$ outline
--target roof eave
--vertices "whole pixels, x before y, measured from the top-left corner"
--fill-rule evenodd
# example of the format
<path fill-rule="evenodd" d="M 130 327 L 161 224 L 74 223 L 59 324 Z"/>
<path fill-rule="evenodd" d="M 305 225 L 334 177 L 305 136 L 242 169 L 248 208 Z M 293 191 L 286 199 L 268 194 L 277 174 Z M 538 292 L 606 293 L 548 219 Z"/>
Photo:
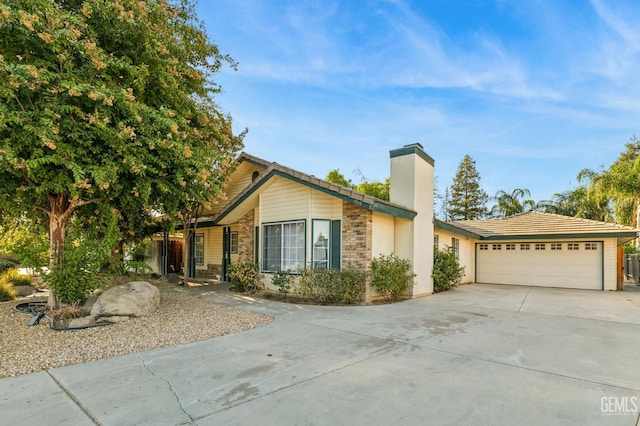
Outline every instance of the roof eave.
<path fill-rule="evenodd" d="M 418 214 L 414 211 L 381 201 L 372 197 L 363 197 L 363 199 L 357 199 L 349 195 L 348 191 L 337 191 L 329 189 L 310 181 L 298 177 L 280 170 L 274 165 L 270 171 L 257 179 L 248 190 L 242 193 L 217 215 L 214 219 L 211 224 L 213 226 L 218 224 L 244 201 L 254 193 L 273 176 L 279 176 L 292 181 L 306 186 L 366 209 L 376 211 L 411 220 Z"/>
<path fill-rule="evenodd" d="M 627 231 L 629 232 L 624 232 L 614 233 L 610 232 L 592 233 L 580 233 L 558 234 L 541 234 L 511 235 L 492 235 L 479 238 L 479 239 L 488 241 L 505 240 L 543 240 L 566 239 L 588 239 L 611 238 L 621 238 L 628 237 L 632 239 L 638 237 L 635 232 Z"/>
<path fill-rule="evenodd" d="M 485 238 L 481 235 L 456 226 L 448 222 L 440 221 L 442 220 L 435 219 L 434 222 L 435 227 L 448 231 L 460 234 L 470 238 L 479 239 Z"/>

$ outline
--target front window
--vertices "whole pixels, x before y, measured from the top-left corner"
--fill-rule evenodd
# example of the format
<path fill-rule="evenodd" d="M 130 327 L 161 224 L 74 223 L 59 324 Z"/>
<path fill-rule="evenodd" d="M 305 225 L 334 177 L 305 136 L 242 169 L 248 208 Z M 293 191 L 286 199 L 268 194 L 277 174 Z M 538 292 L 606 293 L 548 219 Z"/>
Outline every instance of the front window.
<path fill-rule="evenodd" d="M 455 256 L 459 258 L 460 252 L 460 240 L 457 238 L 453 237 L 452 240 L 452 247 L 454 251 L 455 255 Z"/>
<path fill-rule="evenodd" d="M 204 265 L 204 234 L 198 234 L 195 236 L 194 247 L 194 256 L 196 265 Z"/>
<path fill-rule="evenodd" d="M 230 253 L 233 254 L 237 254 L 238 252 L 238 232 L 231 232 L 230 237 Z"/>
<path fill-rule="evenodd" d="M 305 221 L 296 221 L 263 225 L 264 244 L 263 249 L 263 270 L 268 272 L 285 271 L 298 271 L 304 268 L 305 262 Z"/>
<path fill-rule="evenodd" d="M 329 220 L 313 220 L 313 232 L 312 261 L 313 268 L 322 269 L 329 269 L 330 228 L 331 224 Z"/>

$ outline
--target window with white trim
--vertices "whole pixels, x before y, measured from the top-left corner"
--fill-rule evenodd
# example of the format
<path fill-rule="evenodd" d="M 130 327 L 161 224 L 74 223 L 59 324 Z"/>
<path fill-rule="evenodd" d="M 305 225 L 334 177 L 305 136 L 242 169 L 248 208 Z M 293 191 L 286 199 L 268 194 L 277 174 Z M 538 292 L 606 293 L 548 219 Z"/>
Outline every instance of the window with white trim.
<path fill-rule="evenodd" d="M 495 250 L 500 250 L 502 249 L 502 245 L 500 244 L 492 244 L 492 249 Z"/>
<path fill-rule="evenodd" d="M 435 248 L 439 248 L 439 235 L 435 234 L 434 235 L 434 246 Z"/>
<path fill-rule="evenodd" d="M 546 248 L 546 244 L 544 243 L 536 243 L 535 246 L 535 250 L 545 250 Z"/>
<path fill-rule="evenodd" d="M 204 265 L 204 234 L 200 233 L 195 235 L 194 246 L 194 256 L 196 265 Z"/>
<path fill-rule="evenodd" d="M 562 248 L 562 244 L 560 243 L 551 243 L 551 250 L 554 251 L 560 251 Z"/>
<path fill-rule="evenodd" d="M 292 221 L 288 222 L 265 224 L 263 226 L 263 271 L 267 272 L 286 271 L 297 272 L 303 269 L 305 265 L 305 221 Z"/>
<path fill-rule="evenodd" d="M 313 220 L 312 223 L 312 267 L 318 269 L 329 269 L 329 252 L 331 245 L 330 241 L 331 225 L 331 220 Z"/>
<path fill-rule="evenodd" d="M 237 254 L 238 252 L 238 232 L 231 232 L 230 237 L 230 253 L 233 254 Z"/>
<path fill-rule="evenodd" d="M 460 252 L 460 241 L 458 238 L 452 237 L 452 247 L 455 254 L 455 256 L 459 258 Z"/>
<path fill-rule="evenodd" d="M 579 250 L 579 243 L 568 243 L 567 245 L 567 249 L 571 251 L 575 251 Z"/>
<path fill-rule="evenodd" d="M 520 250 L 530 250 L 530 243 L 521 243 L 520 246 Z"/>
<path fill-rule="evenodd" d="M 506 244 L 505 244 L 507 252 L 508 251 L 512 251 L 516 250 L 516 245 L 513 243 L 508 243 Z"/>
<path fill-rule="evenodd" d="M 597 243 L 585 243 L 585 250 L 589 250 L 593 251 L 597 250 Z"/>
<path fill-rule="evenodd" d="M 479 250 L 486 251 L 484 250 L 488 250 L 489 246 L 488 244 L 482 243 L 483 244 L 479 244 Z"/>

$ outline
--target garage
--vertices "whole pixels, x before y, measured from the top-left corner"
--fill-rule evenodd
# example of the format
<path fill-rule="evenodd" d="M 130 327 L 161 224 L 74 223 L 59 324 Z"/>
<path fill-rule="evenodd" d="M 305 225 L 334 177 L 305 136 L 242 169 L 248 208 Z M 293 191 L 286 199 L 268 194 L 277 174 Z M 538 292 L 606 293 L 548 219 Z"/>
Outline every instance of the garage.
<path fill-rule="evenodd" d="M 533 211 L 500 218 L 451 221 L 447 222 L 436 220 L 434 244 L 441 249 L 451 248 L 455 251 L 460 265 L 464 267 L 463 283 L 499 284 L 597 290 L 618 290 L 623 288 L 623 253 L 625 244 L 634 242 L 640 233 L 638 228 L 611 223 Z"/>
<path fill-rule="evenodd" d="M 571 288 L 580 289 L 603 290 L 603 243 L 596 241 L 573 241 L 569 242 L 559 241 L 536 241 L 534 242 L 506 242 L 476 243 L 476 257 L 477 261 L 476 282 L 483 283 Z"/>

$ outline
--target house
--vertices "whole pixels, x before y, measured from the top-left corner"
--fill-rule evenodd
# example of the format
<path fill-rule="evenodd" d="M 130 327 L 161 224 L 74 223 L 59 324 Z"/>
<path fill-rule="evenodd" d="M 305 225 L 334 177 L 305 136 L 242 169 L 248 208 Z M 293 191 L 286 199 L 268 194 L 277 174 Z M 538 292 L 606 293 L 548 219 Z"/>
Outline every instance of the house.
<path fill-rule="evenodd" d="M 372 258 L 382 254 L 395 254 L 412 262 L 416 276 L 416 283 L 409 296 L 414 297 L 433 293 L 433 283 L 431 275 L 433 260 L 433 245 L 423 243 L 433 240 L 433 215 L 434 161 L 419 144 L 415 143 L 390 151 L 390 201 L 383 201 L 327 181 L 245 153 L 238 156 L 236 169 L 228 178 L 226 188 L 226 200 L 199 220 L 193 240 L 193 255 L 196 273 L 216 275 L 226 280 L 228 264 L 247 261 L 260 263 L 264 276 L 265 285 L 269 286 L 272 273 L 280 270 L 296 271 L 305 267 L 326 268 L 339 268 L 348 266 L 369 271 Z M 152 265 L 157 272 L 169 272 L 169 258 L 179 259 L 169 251 L 170 237 L 165 235 L 164 241 L 157 240 Z M 371 301 L 375 296 L 367 285 L 366 300 Z"/>
<path fill-rule="evenodd" d="M 597 221 L 532 211 L 503 218 L 479 220 L 464 220 L 449 222 L 435 221 L 435 242 L 440 248 L 451 247 L 458 253 L 460 261 L 465 267 L 464 282 L 470 282 L 600 290 L 620 290 L 623 279 L 623 249 L 619 246 L 638 237 L 638 229 L 631 227 Z"/>
<path fill-rule="evenodd" d="M 390 151 L 390 201 L 383 201 L 278 164 L 244 153 L 237 158 L 237 166 L 226 181 L 226 198 L 199 219 L 196 231 L 190 241 L 192 255 L 188 266 L 199 276 L 215 276 L 227 281 L 229 264 L 240 262 L 255 262 L 261 265 L 265 285 L 269 288 L 272 273 L 282 270 L 294 272 L 306 267 L 321 268 L 341 268 L 347 266 L 370 271 L 371 260 L 378 255 L 395 253 L 398 257 L 411 260 L 417 283 L 408 296 L 415 297 L 432 294 L 433 290 L 432 270 L 434 248 L 453 247 L 465 269 L 464 282 L 611 290 L 622 289 L 622 244 L 637 237 L 638 229 L 630 227 L 533 211 L 500 219 L 444 222 L 433 218 L 434 161 L 417 142 Z M 181 269 L 180 242 L 166 234 L 155 242 L 152 266 L 156 272 L 163 273 Z M 367 285 L 365 300 L 370 301 L 377 297 Z"/>

